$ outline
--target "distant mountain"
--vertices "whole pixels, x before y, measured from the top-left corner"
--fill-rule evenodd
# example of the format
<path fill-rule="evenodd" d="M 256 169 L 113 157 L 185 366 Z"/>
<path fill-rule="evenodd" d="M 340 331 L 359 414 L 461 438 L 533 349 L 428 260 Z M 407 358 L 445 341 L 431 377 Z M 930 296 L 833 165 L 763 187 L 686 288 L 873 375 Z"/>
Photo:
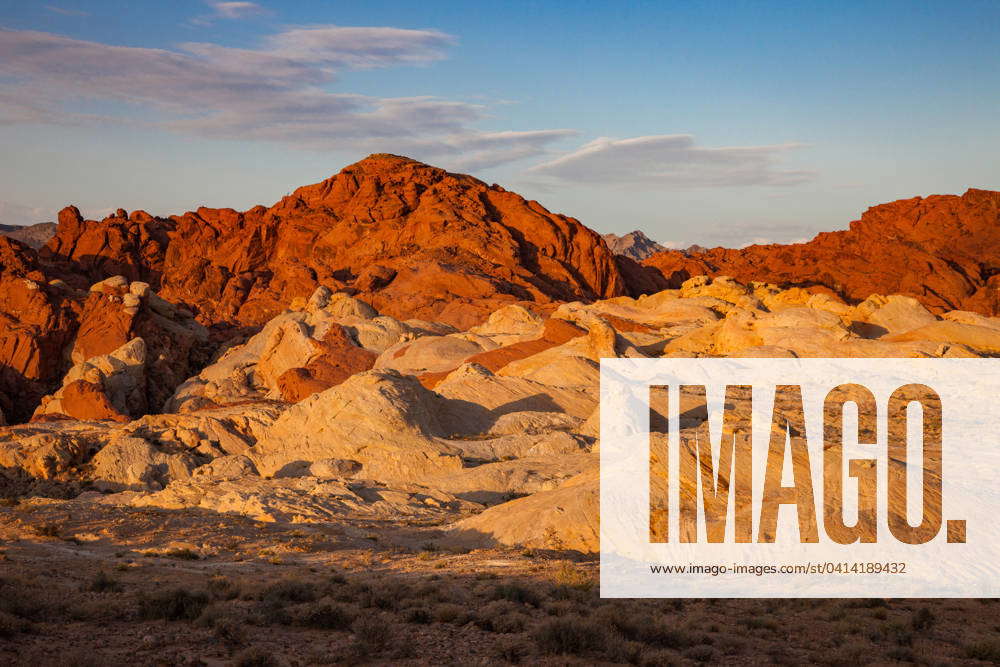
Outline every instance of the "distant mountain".
<path fill-rule="evenodd" d="M 970 189 L 963 195 L 938 195 L 906 199 L 871 207 L 846 230 L 821 233 L 806 243 L 754 245 L 738 249 L 725 248 L 670 250 L 653 255 L 642 262 L 646 268 L 659 272 L 658 285 L 673 286 L 693 275 L 727 275 L 744 282 L 765 281 L 787 287 L 798 286 L 831 291 L 851 302 L 859 302 L 873 294 L 902 294 L 916 298 L 932 311 L 969 310 L 993 316 L 1000 315 L 1000 192 Z M 650 273 L 643 274 L 648 282 Z"/>
<path fill-rule="evenodd" d="M 6 225 L 0 224 L 0 235 L 9 237 L 21 242 L 37 250 L 45 244 L 48 240 L 54 236 L 57 228 L 57 224 L 53 222 L 44 222 L 31 225 Z"/>
<path fill-rule="evenodd" d="M 625 256 L 640 262 L 658 252 L 668 250 L 664 246 L 650 239 L 640 229 L 621 236 L 612 233 L 602 235 L 612 254 Z"/>

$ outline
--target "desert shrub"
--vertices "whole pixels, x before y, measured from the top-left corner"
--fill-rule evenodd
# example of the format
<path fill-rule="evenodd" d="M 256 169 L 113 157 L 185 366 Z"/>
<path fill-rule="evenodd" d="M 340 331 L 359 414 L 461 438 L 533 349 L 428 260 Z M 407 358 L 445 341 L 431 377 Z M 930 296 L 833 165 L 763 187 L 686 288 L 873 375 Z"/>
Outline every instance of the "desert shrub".
<path fill-rule="evenodd" d="M 671 667 L 675 665 L 683 664 L 683 662 L 677 654 L 669 650 L 663 649 L 647 649 L 639 656 L 637 663 L 640 667 Z"/>
<path fill-rule="evenodd" d="M 165 557 L 181 560 L 200 560 L 200 555 L 196 552 L 189 548 L 175 548 L 167 551 L 162 554 Z"/>
<path fill-rule="evenodd" d="M 273 603 L 288 603 L 293 602 L 298 603 L 315 601 L 317 595 L 316 588 L 311 582 L 300 579 L 289 578 L 274 582 L 264 587 L 260 594 L 259 598 L 262 602 Z"/>
<path fill-rule="evenodd" d="M 587 608 L 573 601 L 567 600 L 556 600 L 545 605 L 544 609 L 549 615 L 556 616 L 562 616 L 570 614 L 587 615 Z"/>
<path fill-rule="evenodd" d="M 564 562 L 557 571 L 555 577 L 556 584 L 570 588 L 586 591 L 592 590 L 596 582 L 593 576 L 575 566 L 569 562 Z"/>
<path fill-rule="evenodd" d="M 922 607 L 916 611 L 911 618 L 911 627 L 917 631 L 927 631 L 935 624 L 936 618 L 929 608 L 925 607 Z"/>
<path fill-rule="evenodd" d="M 867 664 L 870 660 L 871 645 L 862 641 L 844 641 L 836 642 L 836 647 L 813 656 L 820 663 L 834 666 L 853 667 L 860 664 Z"/>
<path fill-rule="evenodd" d="M 433 620 L 430 610 L 422 606 L 414 607 L 407 610 L 404 615 L 406 622 L 414 624 L 428 624 Z"/>
<path fill-rule="evenodd" d="M 365 587 L 365 593 L 359 598 L 363 605 L 384 610 L 395 610 L 399 608 L 402 602 L 412 594 L 412 590 L 409 584 L 401 580 L 388 579 L 390 580 L 377 581 Z"/>
<path fill-rule="evenodd" d="M 609 641 L 609 633 L 605 627 L 589 619 L 583 619 L 576 617 L 558 617 L 545 620 L 538 625 L 531 634 L 541 652 L 551 654 L 572 654 L 576 655 L 592 652 L 599 652 L 605 650 Z"/>
<path fill-rule="evenodd" d="M 1000 641 L 996 640 L 986 640 L 973 643 L 965 646 L 962 651 L 963 656 L 967 659 L 978 660 L 1000 664 Z"/>
<path fill-rule="evenodd" d="M 492 649 L 493 657 L 499 660 L 514 664 L 520 663 L 530 653 L 522 638 L 506 636 L 498 639 L 493 645 Z"/>
<path fill-rule="evenodd" d="M 355 618 L 355 614 L 346 606 L 326 598 L 317 602 L 304 606 L 296 616 L 299 624 L 309 627 L 330 630 L 348 630 Z"/>
<path fill-rule="evenodd" d="M 0 611 L 0 639 L 8 639 L 17 634 L 29 631 L 31 627 L 30 622 L 7 612 Z"/>
<path fill-rule="evenodd" d="M 281 667 L 282 663 L 279 659 L 270 652 L 255 646 L 246 649 L 235 656 L 232 663 L 234 667 Z"/>
<path fill-rule="evenodd" d="M 129 609 L 118 600 L 103 598 L 101 599 L 88 599 L 68 601 L 64 608 L 65 615 L 76 621 L 105 622 L 115 620 L 126 620 L 129 616 Z"/>
<path fill-rule="evenodd" d="M 118 592 L 122 590 L 121 584 L 106 572 L 102 570 L 97 573 L 85 589 L 94 592 Z"/>
<path fill-rule="evenodd" d="M 241 591 L 239 584 L 224 576 L 212 576 L 207 583 L 207 590 L 215 600 L 233 600 L 240 597 Z"/>
<path fill-rule="evenodd" d="M 192 591 L 182 588 L 175 588 L 146 594 L 140 596 L 139 607 L 140 616 L 146 619 L 163 619 L 172 621 L 181 620 L 193 620 L 199 617 L 209 602 L 209 595 L 203 591 Z"/>
<path fill-rule="evenodd" d="M 651 624 L 651 620 L 648 615 L 636 612 L 620 604 L 608 603 L 598 608 L 594 615 L 596 621 L 607 627 L 612 628 L 625 638 L 633 640 L 641 638 L 645 627 Z"/>
<path fill-rule="evenodd" d="M 265 627 L 277 625 L 287 625 L 291 624 L 293 619 L 286 608 L 286 604 L 282 601 L 275 600 L 259 601 L 250 611 L 248 615 L 248 621 L 252 624 Z"/>
<path fill-rule="evenodd" d="M 717 661 L 717 654 L 715 649 L 710 646 L 702 644 L 686 649 L 682 654 L 687 658 L 696 662 L 707 663 L 712 663 Z"/>
<path fill-rule="evenodd" d="M 470 615 L 465 608 L 459 605 L 451 603 L 442 603 L 435 606 L 432 611 L 433 617 L 436 622 L 443 623 L 448 623 L 458 625 L 463 625 L 470 620 Z"/>
<path fill-rule="evenodd" d="M 756 616 L 742 616 L 737 620 L 737 624 L 749 630 L 764 630 L 775 631 L 779 630 L 780 626 L 773 618 L 769 618 Z"/>
<path fill-rule="evenodd" d="M 913 633 L 909 628 L 900 624 L 889 624 L 885 630 L 885 635 L 887 639 L 900 646 L 912 646 L 913 642 Z"/>
<path fill-rule="evenodd" d="M 0 579 L 0 611 L 27 620 L 42 620 L 46 616 L 51 615 L 51 606 L 39 595 L 37 591 L 17 580 Z"/>
<path fill-rule="evenodd" d="M 395 626 L 386 618 L 385 613 L 366 613 L 357 617 L 350 626 L 355 638 L 357 651 L 362 655 L 368 655 L 378 653 L 384 650 L 393 642 Z"/>
<path fill-rule="evenodd" d="M 907 647 L 894 647 L 886 652 L 886 656 L 891 660 L 906 663 L 916 663 L 917 659 L 913 650 Z"/>
<path fill-rule="evenodd" d="M 476 613 L 475 624 L 483 630 L 506 634 L 522 632 L 527 626 L 530 621 L 529 617 L 519 611 L 519 606 L 506 600 L 498 600 L 485 605 Z"/>
<path fill-rule="evenodd" d="M 541 598 L 538 593 L 528 588 L 521 585 L 520 584 L 500 584 L 495 587 L 492 596 L 494 600 L 508 600 L 512 602 L 531 605 L 537 608 L 541 603 Z"/>
<path fill-rule="evenodd" d="M 217 620 L 214 625 L 214 636 L 220 641 L 230 646 L 238 646 L 245 645 L 247 640 L 247 633 L 244 624 L 238 619 L 232 616 L 225 616 Z"/>

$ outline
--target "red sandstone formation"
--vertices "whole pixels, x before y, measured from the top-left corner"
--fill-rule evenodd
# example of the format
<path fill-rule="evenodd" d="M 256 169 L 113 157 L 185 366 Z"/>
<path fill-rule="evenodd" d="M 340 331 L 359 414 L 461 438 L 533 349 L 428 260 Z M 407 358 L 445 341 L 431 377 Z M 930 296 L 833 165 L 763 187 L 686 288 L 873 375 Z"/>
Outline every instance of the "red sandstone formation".
<path fill-rule="evenodd" d="M 63 351 L 72 339 L 76 324 L 76 315 L 65 288 L 47 284 L 46 277 L 40 269 L 32 250 L 19 242 L 0 236 L 0 409 L 10 424 L 26 420 L 39 400 L 49 389 L 49 383 L 61 376 L 63 365 Z"/>
<path fill-rule="evenodd" d="M 813 240 L 803 244 L 750 246 L 742 249 L 715 248 L 696 254 L 668 251 L 656 254 L 643 263 L 660 271 L 663 283 L 674 285 L 695 274 L 728 275 L 742 281 L 764 281 L 787 286 L 797 285 L 832 291 L 851 301 L 861 301 L 873 293 L 910 295 L 932 310 L 966 309 L 990 315 L 1000 315 L 1000 214 L 1000 192 L 971 189 L 961 196 L 940 195 L 902 200 L 870 208 L 848 230 L 818 234 Z"/>
<path fill-rule="evenodd" d="M 44 259 L 63 273 L 85 274 L 90 281 L 117 274 L 151 282 L 166 299 L 191 306 L 204 324 L 261 325 L 298 297 L 307 297 L 319 284 L 354 292 L 387 315 L 442 321 L 464 329 L 500 306 L 519 301 L 541 303 L 622 295 L 626 289 L 613 257 L 600 237 L 574 219 L 548 212 L 542 205 L 465 175 L 454 174 L 400 156 L 378 154 L 350 166 L 325 181 L 300 188 L 270 208 L 259 206 L 245 212 L 202 208 L 165 221 L 140 213 L 126 216 L 124 211 L 102 222 L 83 222 L 74 208 L 63 210 L 57 235 L 45 246 Z"/>
<path fill-rule="evenodd" d="M 117 410 L 108 398 L 100 385 L 82 380 L 76 380 L 63 388 L 61 402 L 65 410 L 64 414 L 68 417 L 81 420 L 112 420 L 122 422 L 127 422 L 131 419 Z"/>
<path fill-rule="evenodd" d="M 354 344 L 343 328 L 338 325 L 332 325 L 321 343 L 316 345 L 318 354 L 305 367 L 289 369 L 278 378 L 278 386 L 283 399 L 290 402 L 298 402 L 312 394 L 325 390 L 342 382 L 352 375 L 373 368 L 377 355 Z"/>

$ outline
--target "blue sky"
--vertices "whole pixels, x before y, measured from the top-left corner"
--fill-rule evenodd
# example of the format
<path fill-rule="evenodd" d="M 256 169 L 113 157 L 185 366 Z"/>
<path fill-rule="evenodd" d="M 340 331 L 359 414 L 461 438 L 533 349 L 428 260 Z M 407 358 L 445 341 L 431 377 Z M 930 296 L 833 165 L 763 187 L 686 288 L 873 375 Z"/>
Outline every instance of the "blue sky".
<path fill-rule="evenodd" d="M 272 203 L 299 185 L 318 181 L 374 151 L 397 152 L 498 183 L 606 233 L 640 228 L 663 242 L 738 245 L 761 240 L 790 241 L 847 225 L 869 205 L 915 195 L 962 192 L 969 187 L 1000 189 L 1000 44 L 1000 2 L 773 3 L 711 2 L 592 3 L 588 2 L 257 2 L 0 2 L 0 222 L 22 223 L 47 219 L 68 202 L 95 216 L 120 206 L 166 216 L 202 205 L 240 208 Z"/>

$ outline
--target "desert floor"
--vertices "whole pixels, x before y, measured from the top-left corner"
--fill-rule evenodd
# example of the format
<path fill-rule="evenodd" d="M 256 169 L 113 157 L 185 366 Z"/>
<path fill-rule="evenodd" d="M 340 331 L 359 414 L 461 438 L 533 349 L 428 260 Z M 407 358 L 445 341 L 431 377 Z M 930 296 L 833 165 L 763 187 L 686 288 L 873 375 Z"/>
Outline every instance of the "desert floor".
<path fill-rule="evenodd" d="M 516 550 L 450 551 L 439 547 L 437 527 L 357 521 L 302 525 L 258 522 L 244 517 L 196 511 L 85 505 L 65 501 L 36 499 L 6 502 L 0 510 L 0 663 L 41 665 L 258 665 L 371 664 L 453 665 L 521 664 L 897 664 L 1000 664 L 1000 617 L 996 600 L 601 600 L 596 585 L 598 562 L 557 553 Z"/>

